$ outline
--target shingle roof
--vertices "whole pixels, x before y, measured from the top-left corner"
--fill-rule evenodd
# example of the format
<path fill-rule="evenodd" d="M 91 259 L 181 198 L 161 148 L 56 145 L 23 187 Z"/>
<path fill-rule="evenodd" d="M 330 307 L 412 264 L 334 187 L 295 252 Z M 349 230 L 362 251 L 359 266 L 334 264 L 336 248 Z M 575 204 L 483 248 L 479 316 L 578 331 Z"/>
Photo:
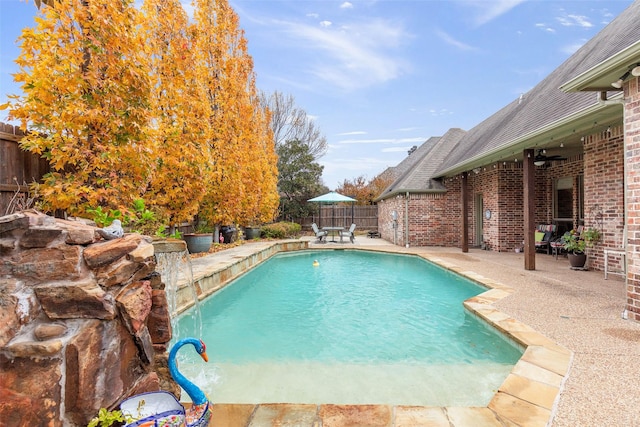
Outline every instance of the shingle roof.
<path fill-rule="evenodd" d="M 562 84 L 636 42 L 640 39 L 640 0 L 636 0 L 622 13 L 542 81 L 520 99 L 515 100 L 467 132 L 456 147 L 440 166 L 434 176 L 442 175 L 448 170 L 463 165 L 473 158 L 477 158 L 496 150 L 508 147 L 518 138 L 533 132 L 596 104 L 597 100 L 593 93 L 582 92 L 574 93 L 566 93 L 558 89 Z"/>
<path fill-rule="evenodd" d="M 396 180 L 408 172 L 438 141 L 441 137 L 430 137 L 414 151 L 410 154 L 397 165 L 395 167 L 391 168 L 390 172 L 394 179 Z"/>
<path fill-rule="evenodd" d="M 448 131 L 441 137 L 432 137 L 422 144 L 419 148 L 396 167 L 400 171 L 404 172 L 398 175 L 396 180 L 380 195 L 378 199 L 382 199 L 390 196 L 398 192 L 437 192 L 444 191 L 445 187 L 439 182 L 433 179 L 435 170 L 441 164 L 465 133 L 464 129 L 454 128 Z"/>

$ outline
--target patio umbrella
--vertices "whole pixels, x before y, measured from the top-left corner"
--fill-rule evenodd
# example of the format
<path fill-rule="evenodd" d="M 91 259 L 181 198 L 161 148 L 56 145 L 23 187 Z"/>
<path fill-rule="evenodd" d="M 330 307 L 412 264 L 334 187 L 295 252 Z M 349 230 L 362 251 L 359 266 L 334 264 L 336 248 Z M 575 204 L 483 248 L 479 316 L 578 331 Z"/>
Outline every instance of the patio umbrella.
<path fill-rule="evenodd" d="M 323 203 L 329 203 L 333 204 L 341 202 L 352 202 L 352 223 L 354 219 L 353 216 L 353 202 L 356 202 L 357 200 L 347 196 L 338 193 L 334 191 L 316 197 L 308 200 L 308 202 L 314 202 L 322 204 Z M 332 226 L 334 226 L 334 215 L 332 215 Z"/>

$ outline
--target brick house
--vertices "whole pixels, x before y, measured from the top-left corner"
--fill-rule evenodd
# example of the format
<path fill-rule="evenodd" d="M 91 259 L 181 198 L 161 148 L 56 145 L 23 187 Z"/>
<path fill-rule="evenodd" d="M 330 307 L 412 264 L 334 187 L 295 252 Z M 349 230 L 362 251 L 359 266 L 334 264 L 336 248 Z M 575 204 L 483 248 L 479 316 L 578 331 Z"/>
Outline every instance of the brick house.
<path fill-rule="evenodd" d="M 468 131 L 452 129 L 442 136 L 429 139 L 398 166 L 397 179 L 378 197 L 379 221 L 378 228 L 383 238 L 401 246 L 443 246 L 460 247 L 464 253 L 471 246 L 503 252 L 523 247 L 525 269 L 535 269 L 534 227 L 539 224 L 555 224 L 558 235 L 579 225 L 600 229 L 602 237 L 597 246 L 589 250 L 589 268 L 603 270 L 605 249 L 626 251 L 629 315 L 640 322 L 640 224 L 640 167 L 640 24 L 640 1 L 635 1 L 632 5 L 531 90 Z M 625 258 L 612 259 L 622 269 Z"/>

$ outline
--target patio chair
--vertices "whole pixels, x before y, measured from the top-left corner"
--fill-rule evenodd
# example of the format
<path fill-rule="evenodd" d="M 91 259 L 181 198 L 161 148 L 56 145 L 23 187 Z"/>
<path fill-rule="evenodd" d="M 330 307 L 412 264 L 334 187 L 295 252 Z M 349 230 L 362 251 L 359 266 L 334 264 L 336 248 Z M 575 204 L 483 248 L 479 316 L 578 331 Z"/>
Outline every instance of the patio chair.
<path fill-rule="evenodd" d="M 354 233 L 355 227 L 356 229 L 356 224 L 352 223 L 350 227 L 347 231 L 340 231 L 340 242 L 343 242 L 343 237 L 349 237 L 351 243 L 354 243 L 355 238 Z"/>
<path fill-rule="evenodd" d="M 312 223 L 312 228 L 318 241 L 318 242 L 322 242 L 324 237 L 327 236 L 328 232 L 323 230 L 324 231 L 319 230 L 319 229 L 316 223 Z"/>
<path fill-rule="evenodd" d="M 547 254 L 551 254 L 551 247 L 550 243 L 554 235 L 556 229 L 556 225 L 552 224 L 546 224 L 544 225 L 537 225 L 535 232 L 535 250 L 538 251 L 539 249 L 546 250 Z"/>
<path fill-rule="evenodd" d="M 556 260 L 558 259 L 558 256 L 564 252 L 564 241 L 563 236 L 560 236 L 550 241 L 550 246 L 553 254 Z M 569 232 L 566 232 L 565 235 L 569 235 Z"/>

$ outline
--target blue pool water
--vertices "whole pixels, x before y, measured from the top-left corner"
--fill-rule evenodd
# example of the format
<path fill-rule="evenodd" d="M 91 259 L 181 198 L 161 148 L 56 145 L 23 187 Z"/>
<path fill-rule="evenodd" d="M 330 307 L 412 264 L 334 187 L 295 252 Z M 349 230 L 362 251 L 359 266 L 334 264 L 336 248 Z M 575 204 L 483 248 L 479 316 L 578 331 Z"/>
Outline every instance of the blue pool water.
<path fill-rule="evenodd" d="M 215 403 L 376 403 L 450 406 L 463 405 L 485 405 L 521 355 L 520 350 L 465 311 L 461 302 L 482 292 L 484 288 L 417 257 L 357 251 L 305 251 L 276 256 L 252 270 L 201 304 L 203 333 L 210 362 L 206 367 L 192 351 L 183 351 L 180 369 L 203 387 Z M 181 316 L 179 330 L 190 330 L 193 316 Z M 312 266 L 315 259 L 320 266 Z"/>

